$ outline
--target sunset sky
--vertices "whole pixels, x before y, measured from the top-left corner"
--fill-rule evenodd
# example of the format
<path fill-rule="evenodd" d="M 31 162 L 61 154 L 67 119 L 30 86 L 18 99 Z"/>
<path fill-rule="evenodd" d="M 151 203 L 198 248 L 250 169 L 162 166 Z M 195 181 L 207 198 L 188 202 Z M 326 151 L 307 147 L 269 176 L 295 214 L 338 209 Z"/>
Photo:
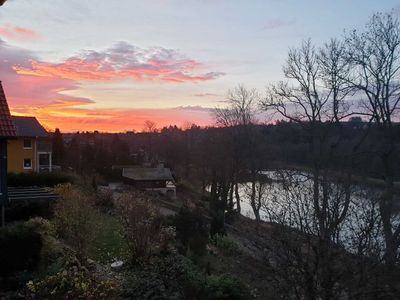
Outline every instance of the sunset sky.
<path fill-rule="evenodd" d="M 374 12 L 395 10 L 400 13 L 400 1 L 382 0 L 241 0 L 122 0 L 118 1 L 92 0 L 8 0 L 0 9 L 0 76 L 13 114 L 34 115 L 50 129 L 59 128 L 65 132 L 70 131 L 95 130 L 112 132 L 143 129 L 144 120 L 153 120 L 159 127 L 171 124 L 182 125 L 188 123 L 203 125 L 212 125 L 211 108 L 224 105 L 226 91 L 240 83 L 263 91 L 268 83 L 282 79 L 282 68 L 288 48 L 296 45 L 310 36 L 318 46 L 332 37 L 343 35 L 344 29 L 361 28 Z"/>

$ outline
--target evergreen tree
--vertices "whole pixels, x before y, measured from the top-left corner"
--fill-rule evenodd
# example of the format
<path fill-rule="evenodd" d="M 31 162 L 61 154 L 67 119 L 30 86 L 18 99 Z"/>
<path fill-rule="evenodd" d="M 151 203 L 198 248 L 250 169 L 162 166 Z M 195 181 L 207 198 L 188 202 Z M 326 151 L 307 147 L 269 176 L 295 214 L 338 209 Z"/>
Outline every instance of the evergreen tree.
<path fill-rule="evenodd" d="M 64 163 L 64 156 L 65 154 L 63 137 L 59 129 L 57 127 L 52 138 L 53 163 L 56 165 L 63 165 Z"/>

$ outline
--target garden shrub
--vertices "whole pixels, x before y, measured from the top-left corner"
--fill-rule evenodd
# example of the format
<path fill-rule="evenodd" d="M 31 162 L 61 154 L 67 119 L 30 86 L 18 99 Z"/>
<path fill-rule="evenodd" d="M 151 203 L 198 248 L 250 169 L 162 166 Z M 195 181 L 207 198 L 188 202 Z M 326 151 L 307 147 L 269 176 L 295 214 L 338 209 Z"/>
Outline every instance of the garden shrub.
<path fill-rule="evenodd" d="M 96 194 L 95 201 L 96 206 L 98 206 L 105 209 L 110 209 L 114 207 L 113 192 L 110 190 L 98 190 Z"/>
<path fill-rule="evenodd" d="M 116 200 L 117 214 L 122 223 L 125 240 L 128 248 L 130 257 L 132 262 L 136 263 L 147 260 L 152 255 L 161 252 L 167 243 L 169 241 L 165 241 L 166 236 L 163 234 L 162 225 L 162 219 L 158 209 L 146 193 L 135 191 L 123 194 Z"/>
<path fill-rule="evenodd" d="M 167 255 L 159 256 L 153 256 L 147 263 L 142 265 L 138 268 L 131 269 L 125 274 L 122 286 L 122 297 L 128 299 L 202 299 L 206 300 L 227 299 L 248 300 L 253 299 L 251 292 L 248 287 L 237 279 L 228 275 L 222 275 L 218 276 L 214 275 L 209 276 L 199 271 L 198 267 L 189 259 L 182 255 L 170 251 Z"/>
<path fill-rule="evenodd" d="M 79 259 L 83 259 L 87 257 L 90 245 L 94 238 L 97 227 L 98 212 L 93 205 L 93 199 L 82 191 L 68 185 L 63 186 L 57 186 L 56 191 L 63 197 L 55 204 L 54 215 L 54 222 L 58 235 L 62 238 L 77 251 L 77 255 Z"/>
<path fill-rule="evenodd" d="M 26 286 L 27 290 L 26 295 L 28 299 L 100 299 L 111 299 L 115 291 L 115 287 L 113 282 L 108 280 L 101 280 L 92 276 L 87 269 L 75 263 L 68 262 L 62 269 L 56 273 L 35 281 L 29 281 Z"/>
<path fill-rule="evenodd" d="M 32 186 L 45 187 L 53 187 L 59 184 L 72 183 L 74 178 L 65 174 L 59 173 L 35 173 L 8 173 L 8 186 L 13 187 L 28 187 Z"/>
<path fill-rule="evenodd" d="M 35 269 L 39 262 L 42 245 L 42 239 L 40 234 L 32 227 L 25 224 L 8 225 L 0 229 L 0 276 L 7 276 L 13 273 L 26 270 L 30 271 Z"/>
<path fill-rule="evenodd" d="M 42 247 L 40 257 L 40 262 L 39 269 L 45 269 L 55 262 L 64 255 L 64 246 L 56 237 L 56 230 L 53 224 L 49 220 L 38 217 L 35 217 L 25 222 L 25 225 L 31 228 L 41 235 L 42 243 Z"/>
<path fill-rule="evenodd" d="M 212 237 L 211 236 L 210 242 L 218 248 L 224 255 L 231 256 L 235 256 L 240 254 L 241 250 L 238 244 L 233 240 L 227 236 L 221 234 L 217 234 Z"/>
<path fill-rule="evenodd" d="M 146 264 L 142 265 L 140 269 L 132 269 L 125 277 L 125 281 L 123 284 L 123 290 L 122 297 L 130 299 L 192 299 L 186 293 L 189 279 L 188 274 L 193 267 L 191 261 L 182 255 L 170 253 L 168 255 L 160 256 L 153 256 Z"/>
<path fill-rule="evenodd" d="M 236 278 L 229 275 L 223 274 L 225 275 L 212 275 L 207 277 L 203 292 L 201 299 L 214 300 L 221 300 L 225 299 L 230 300 L 247 300 L 254 299 L 250 289 L 239 280 Z"/>
<path fill-rule="evenodd" d="M 181 253 L 185 254 L 190 253 L 196 256 L 203 256 L 206 252 L 206 247 L 208 239 L 208 229 L 207 224 L 203 215 L 199 210 L 191 210 L 187 207 L 182 207 L 179 211 L 175 218 L 176 232 L 176 237 L 179 244 L 178 248 L 179 248 Z"/>

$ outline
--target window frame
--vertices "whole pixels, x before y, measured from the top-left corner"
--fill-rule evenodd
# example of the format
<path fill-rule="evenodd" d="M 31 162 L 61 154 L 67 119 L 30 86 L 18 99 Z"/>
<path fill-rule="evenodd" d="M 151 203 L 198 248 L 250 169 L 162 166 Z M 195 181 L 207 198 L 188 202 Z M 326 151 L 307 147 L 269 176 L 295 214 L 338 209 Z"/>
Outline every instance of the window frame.
<path fill-rule="evenodd" d="M 23 169 L 26 170 L 32 170 L 33 168 L 33 160 L 30 158 L 24 158 L 23 161 Z M 30 167 L 26 167 L 25 165 L 25 161 L 28 160 L 30 161 Z"/>
<path fill-rule="evenodd" d="M 33 147 L 33 143 L 32 139 L 26 138 L 24 138 L 23 141 L 23 148 L 26 149 L 32 149 Z M 25 146 L 25 141 L 30 141 L 30 146 L 28 147 Z"/>

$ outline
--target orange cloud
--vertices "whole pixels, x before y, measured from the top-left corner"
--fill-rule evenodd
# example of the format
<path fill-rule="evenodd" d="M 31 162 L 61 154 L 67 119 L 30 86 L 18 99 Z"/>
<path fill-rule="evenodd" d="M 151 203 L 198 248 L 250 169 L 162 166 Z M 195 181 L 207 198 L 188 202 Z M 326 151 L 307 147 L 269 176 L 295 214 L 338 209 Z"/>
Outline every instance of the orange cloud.
<path fill-rule="evenodd" d="M 16 26 L 14 26 L 7 24 L 8 25 L 0 26 L 0 37 L 3 38 L 14 41 L 24 41 L 28 40 L 29 41 L 36 40 L 40 38 L 39 34 L 27 28 Z"/>
<path fill-rule="evenodd" d="M 12 46 L 0 39 L 0 72 L 2 81 L 12 113 L 19 115 L 32 115 L 36 117 L 49 129 L 59 128 L 64 132 L 95 130 L 113 132 L 121 132 L 134 129 L 141 130 L 145 121 L 150 120 L 154 121 L 159 127 L 171 125 L 182 125 L 189 122 L 204 126 L 212 124 L 211 116 L 209 109 L 196 106 L 159 109 L 112 109 L 96 108 L 96 103 L 90 98 L 71 96 L 64 92 L 79 91 L 80 85 L 76 78 L 92 78 L 89 76 L 98 76 L 96 80 L 110 80 L 116 77 L 116 72 L 122 72 L 121 77 L 128 77 L 125 72 L 129 73 L 132 78 L 134 73 L 142 80 L 144 75 L 153 79 L 166 80 L 185 80 L 185 76 L 206 76 L 212 77 L 212 75 L 201 75 L 181 74 L 183 69 L 189 72 L 200 67 L 198 63 L 192 60 L 178 57 L 174 58 L 176 54 L 158 49 L 146 54 L 152 60 L 141 58 L 144 62 L 137 62 L 133 68 L 132 61 L 127 61 L 122 57 L 117 58 L 118 54 L 115 50 L 112 57 L 102 60 L 98 58 L 99 53 L 93 53 L 83 62 L 72 59 L 58 68 L 52 68 L 51 64 L 40 69 L 42 73 L 35 73 L 32 69 L 32 61 L 40 61 L 35 54 L 28 50 Z M 112 66 L 108 66 L 106 61 L 113 60 Z M 143 70 L 145 75 L 137 70 Z M 15 66 L 19 66 L 18 70 Z"/>
<path fill-rule="evenodd" d="M 44 77 L 53 77 L 77 81 L 99 81 L 104 82 L 117 79 L 131 78 L 135 80 L 158 80 L 166 82 L 174 82 L 178 83 L 187 82 L 195 82 L 213 80 L 225 74 L 221 72 L 217 72 L 197 73 L 198 70 L 203 67 L 201 63 L 185 57 L 175 50 L 162 48 L 160 47 L 144 49 L 137 47 L 125 42 L 120 42 L 110 48 L 103 51 L 96 51 L 92 50 L 83 52 L 79 55 L 71 57 L 60 63 L 52 63 L 36 60 L 32 60 L 31 65 L 27 67 L 16 65 L 13 67 L 17 74 Z"/>

